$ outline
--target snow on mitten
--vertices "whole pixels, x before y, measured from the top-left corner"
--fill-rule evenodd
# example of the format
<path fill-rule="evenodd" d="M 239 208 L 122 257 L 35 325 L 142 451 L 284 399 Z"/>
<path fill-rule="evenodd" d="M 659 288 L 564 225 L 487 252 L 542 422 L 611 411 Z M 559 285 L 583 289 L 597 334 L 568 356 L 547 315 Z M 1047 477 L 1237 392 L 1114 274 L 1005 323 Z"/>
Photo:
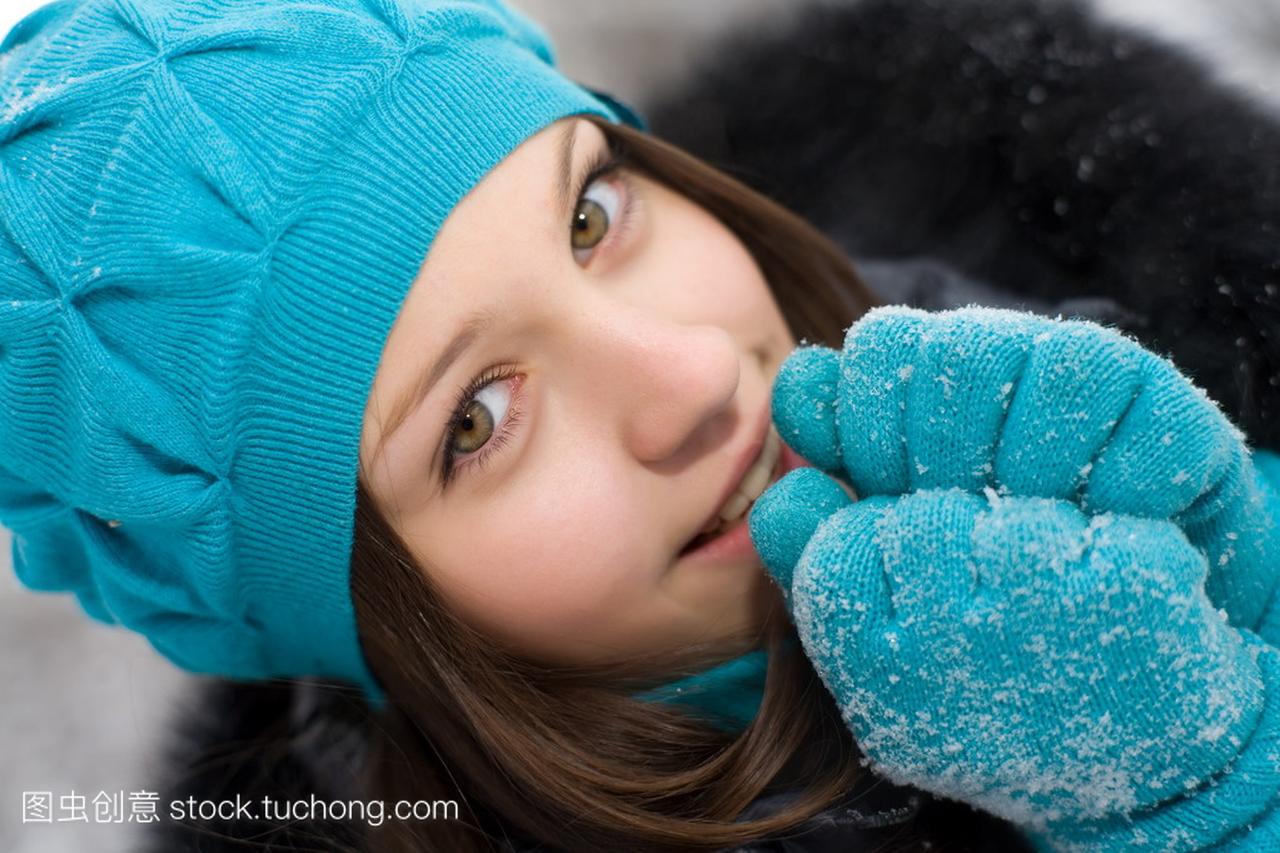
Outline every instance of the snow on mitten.
<path fill-rule="evenodd" d="M 1254 629 L 1272 644 L 1280 644 L 1280 535 L 1264 479 L 1253 463 L 1243 435 L 1208 397 L 1168 361 L 1117 330 L 1086 320 L 1056 320 L 1017 310 L 971 307 L 932 313 L 899 305 L 873 308 L 847 330 L 842 352 L 819 346 L 799 347 L 783 364 L 774 385 L 773 415 L 783 440 L 818 467 L 849 482 L 859 495 L 902 495 L 919 489 L 956 487 L 975 493 L 992 486 L 998 493 L 1072 500 L 1090 514 L 1108 512 L 1175 521 L 1209 560 L 1208 595 L 1236 627 Z"/>
<path fill-rule="evenodd" d="M 1268 812 L 1280 787 L 1280 651 L 1229 625 L 1203 591 L 1208 562 L 1173 521 L 1107 513 L 1089 517 L 1073 501 L 926 487 L 905 495 L 874 495 L 852 502 L 834 479 L 814 468 L 799 468 L 766 490 L 749 512 L 749 530 L 770 574 L 782 588 L 805 650 L 875 771 L 891 780 L 975 805 L 1038 833 L 1042 847 L 1092 845 L 1091 849 L 1193 849 L 1220 840 Z"/>

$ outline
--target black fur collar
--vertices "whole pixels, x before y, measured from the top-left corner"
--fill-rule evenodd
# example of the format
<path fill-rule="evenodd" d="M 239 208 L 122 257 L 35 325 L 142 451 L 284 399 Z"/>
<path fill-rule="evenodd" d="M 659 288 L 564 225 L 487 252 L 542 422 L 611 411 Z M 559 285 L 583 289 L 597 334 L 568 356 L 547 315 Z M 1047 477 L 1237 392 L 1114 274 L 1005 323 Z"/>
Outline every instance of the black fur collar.
<path fill-rule="evenodd" d="M 1122 328 L 1179 365 L 1261 446 L 1280 449 L 1280 127 L 1275 112 L 1212 80 L 1209 70 L 1175 47 L 1093 17 L 1087 3 L 1045 0 L 867 0 L 811 5 L 782 33 L 748 32 L 708 53 L 701 72 L 643 107 L 654 131 L 735 174 L 817 224 L 858 260 L 930 258 L 1005 295 L 1051 305 L 1077 298 L 1104 298 L 1122 309 Z"/>

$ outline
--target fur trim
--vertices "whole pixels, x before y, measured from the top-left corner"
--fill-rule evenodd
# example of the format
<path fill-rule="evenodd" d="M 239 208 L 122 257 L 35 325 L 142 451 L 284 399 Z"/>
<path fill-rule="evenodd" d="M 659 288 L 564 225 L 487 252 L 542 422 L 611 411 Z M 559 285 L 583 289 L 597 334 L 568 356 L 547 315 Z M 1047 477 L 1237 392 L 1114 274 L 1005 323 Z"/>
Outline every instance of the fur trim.
<path fill-rule="evenodd" d="M 1275 115 L 1213 78 L 1208 68 L 1181 47 L 1099 20 L 1081 3 L 1026 0 L 867 0 L 856 4 L 816 4 L 778 36 L 743 32 L 711 51 L 702 71 L 644 109 L 654 132 L 719 165 L 817 224 L 857 259 L 929 259 L 1006 293 L 1052 305 L 1069 298 L 1109 299 L 1129 316 L 1121 327 L 1175 363 L 1211 395 L 1255 444 L 1280 449 L 1280 125 Z"/>

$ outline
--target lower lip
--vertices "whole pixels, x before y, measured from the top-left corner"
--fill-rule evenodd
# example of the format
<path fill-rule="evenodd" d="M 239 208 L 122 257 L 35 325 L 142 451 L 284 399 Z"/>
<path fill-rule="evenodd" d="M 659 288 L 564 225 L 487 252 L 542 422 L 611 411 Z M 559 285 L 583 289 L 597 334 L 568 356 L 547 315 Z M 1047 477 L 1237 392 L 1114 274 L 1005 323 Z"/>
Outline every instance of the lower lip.
<path fill-rule="evenodd" d="M 750 507 L 741 517 L 720 535 L 703 543 L 695 549 L 680 553 L 680 557 L 698 561 L 720 561 L 724 560 L 758 558 L 750 536 L 748 521 Z M 797 454 L 782 441 L 778 462 L 770 481 L 770 485 L 795 468 L 810 466 L 809 462 Z"/>

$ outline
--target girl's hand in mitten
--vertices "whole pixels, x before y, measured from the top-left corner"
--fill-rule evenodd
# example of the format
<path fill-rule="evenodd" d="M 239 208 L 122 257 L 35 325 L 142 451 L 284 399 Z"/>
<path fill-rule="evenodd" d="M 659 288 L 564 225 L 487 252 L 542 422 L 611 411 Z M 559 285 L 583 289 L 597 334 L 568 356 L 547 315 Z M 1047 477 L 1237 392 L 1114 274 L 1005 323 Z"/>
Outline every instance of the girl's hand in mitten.
<path fill-rule="evenodd" d="M 1084 320 L 1055 320 L 1008 309 L 966 308 L 934 313 L 898 306 L 874 308 L 848 329 L 842 352 L 819 346 L 801 347 L 785 361 L 774 384 L 773 415 L 783 440 L 824 471 L 848 480 L 859 495 L 901 495 L 920 489 L 957 487 L 976 494 L 988 486 L 1003 494 L 1072 500 L 1090 514 L 1107 512 L 1174 521 L 1209 560 L 1208 596 L 1236 626 L 1256 630 L 1273 644 L 1280 644 L 1280 536 L 1243 437 L 1221 410 L 1169 362 L 1113 329 Z"/>
<path fill-rule="evenodd" d="M 1265 812 L 1280 785 L 1275 753 L 1280 747 L 1280 652 L 1229 626 L 1204 593 L 1207 561 L 1172 521 L 1107 513 L 1090 517 L 1068 500 L 925 488 L 906 495 L 872 495 L 853 503 L 834 480 L 812 467 L 791 471 L 762 495 L 748 514 L 750 532 L 767 568 L 783 589 L 803 646 L 871 763 L 888 778 L 975 805 L 1057 839 L 1135 838 L 1133 826 L 1146 827 L 1163 845 L 1174 831 L 1208 844 Z M 1201 785 L 1216 784 L 1229 765 L 1251 798 L 1220 811 L 1181 803 Z"/>

